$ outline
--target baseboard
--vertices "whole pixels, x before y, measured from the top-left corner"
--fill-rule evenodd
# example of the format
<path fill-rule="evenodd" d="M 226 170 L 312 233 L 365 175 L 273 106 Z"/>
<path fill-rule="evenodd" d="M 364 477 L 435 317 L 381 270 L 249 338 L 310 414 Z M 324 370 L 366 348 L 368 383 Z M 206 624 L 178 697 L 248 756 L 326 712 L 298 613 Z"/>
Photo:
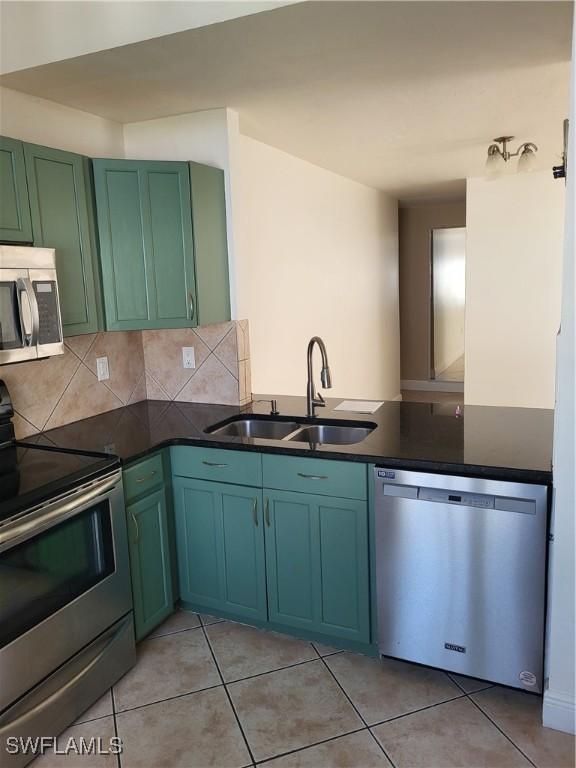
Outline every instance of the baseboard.
<path fill-rule="evenodd" d="M 399 394 L 393 398 L 393 401 L 402 401 L 402 394 Z"/>
<path fill-rule="evenodd" d="M 572 734 L 576 733 L 576 702 L 573 698 L 563 693 L 548 690 L 544 693 L 543 712 L 543 726 Z"/>
<path fill-rule="evenodd" d="M 448 392 L 464 392 L 464 384 L 461 382 L 456 382 L 429 380 L 401 380 L 401 390 L 435 391 Z"/>

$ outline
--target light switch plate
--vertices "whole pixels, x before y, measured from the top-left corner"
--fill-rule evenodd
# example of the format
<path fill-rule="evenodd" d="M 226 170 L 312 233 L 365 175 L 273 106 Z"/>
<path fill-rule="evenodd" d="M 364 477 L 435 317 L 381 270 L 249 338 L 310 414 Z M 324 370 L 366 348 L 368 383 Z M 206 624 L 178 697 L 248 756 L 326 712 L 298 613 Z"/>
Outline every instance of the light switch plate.
<path fill-rule="evenodd" d="M 195 360 L 195 352 L 194 347 L 182 347 L 182 354 L 183 368 L 188 369 L 192 369 L 196 367 Z"/>
<path fill-rule="evenodd" d="M 102 357 L 96 358 L 97 371 L 97 375 L 98 381 L 108 380 L 110 378 L 108 360 L 107 355 Z"/>

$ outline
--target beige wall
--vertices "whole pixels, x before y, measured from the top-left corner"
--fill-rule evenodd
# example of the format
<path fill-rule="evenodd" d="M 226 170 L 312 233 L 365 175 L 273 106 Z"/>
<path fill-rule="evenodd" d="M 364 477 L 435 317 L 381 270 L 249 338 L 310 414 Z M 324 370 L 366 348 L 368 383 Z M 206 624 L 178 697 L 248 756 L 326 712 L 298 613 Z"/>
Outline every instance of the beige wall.
<path fill-rule="evenodd" d="M 124 157 L 123 133 L 121 124 L 88 113 L 9 89 L 0 87 L 0 134 L 25 141 L 96 157 Z"/>
<path fill-rule="evenodd" d="M 528 174 L 514 174 L 491 180 L 480 178 L 469 179 L 467 185 L 466 323 L 465 336 L 466 363 L 465 403 L 487 405 L 553 408 L 555 396 L 555 348 L 560 319 L 560 297 L 563 241 L 564 185 L 553 179 L 550 170 Z"/>
<path fill-rule="evenodd" d="M 430 378 L 429 347 L 431 333 L 430 320 L 430 254 L 431 232 L 433 228 L 466 226 L 466 204 L 464 200 L 437 204 L 423 203 L 400 208 L 399 215 L 400 291 L 401 375 L 402 380 L 418 380 L 425 381 Z"/>
<path fill-rule="evenodd" d="M 238 133 L 233 151 L 232 183 L 235 224 L 238 313 L 250 320 L 253 391 L 305 395 L 307 344 L 312 335 L 319 335 L 326 341 L 333 377 L 331 396 L 392 399 L 399 394 L 399 339 L 397 244 L 397 203 L 387 195 L 322 169 Z"/>

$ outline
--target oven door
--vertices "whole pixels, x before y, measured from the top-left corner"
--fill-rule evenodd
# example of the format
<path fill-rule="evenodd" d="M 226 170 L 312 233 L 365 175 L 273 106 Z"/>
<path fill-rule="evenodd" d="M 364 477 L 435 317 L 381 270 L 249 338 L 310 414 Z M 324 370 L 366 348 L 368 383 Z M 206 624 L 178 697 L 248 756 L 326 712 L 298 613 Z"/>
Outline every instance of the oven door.
<path fill-rule="evenodd" d="M 29 272 L 25 269 L 13 269 L 1 268 L 0 273 L 0 364 L 18 362 L 38 358 L 38 351 L 39 315 L 36 294 L 29 278 Z"/>
<path fill-rule="evenodd" d="M 111 475 L 82 487 L 50 504 L 13 519 L 0 530 L 0 680 L 0 712 L 131 610 L 132 606 L 129 576 L 127 538 L 121 476 L 118 470 Z"/>

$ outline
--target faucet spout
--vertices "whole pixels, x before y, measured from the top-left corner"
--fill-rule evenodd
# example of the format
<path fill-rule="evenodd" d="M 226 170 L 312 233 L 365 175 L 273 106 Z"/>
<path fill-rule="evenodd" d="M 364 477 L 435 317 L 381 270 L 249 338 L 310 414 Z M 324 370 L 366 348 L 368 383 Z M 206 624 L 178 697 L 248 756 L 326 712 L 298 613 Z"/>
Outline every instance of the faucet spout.
<path fill-rule="evenodd" d="M 318 344 L 321 354 L 322 360 L 321 381 L 322 387 L 326 389 L 332 387 L 331 375 L 326 348 L 322 338 L 315 336 L 309 341 L 307 352 L 307 415 L 310 417 L 315 417 L 315 407 L 324 407 L 325 403 L 323 398 L 320 394 L 316 395 L 313 377 L 312 361 L 314 346 Z"/>

